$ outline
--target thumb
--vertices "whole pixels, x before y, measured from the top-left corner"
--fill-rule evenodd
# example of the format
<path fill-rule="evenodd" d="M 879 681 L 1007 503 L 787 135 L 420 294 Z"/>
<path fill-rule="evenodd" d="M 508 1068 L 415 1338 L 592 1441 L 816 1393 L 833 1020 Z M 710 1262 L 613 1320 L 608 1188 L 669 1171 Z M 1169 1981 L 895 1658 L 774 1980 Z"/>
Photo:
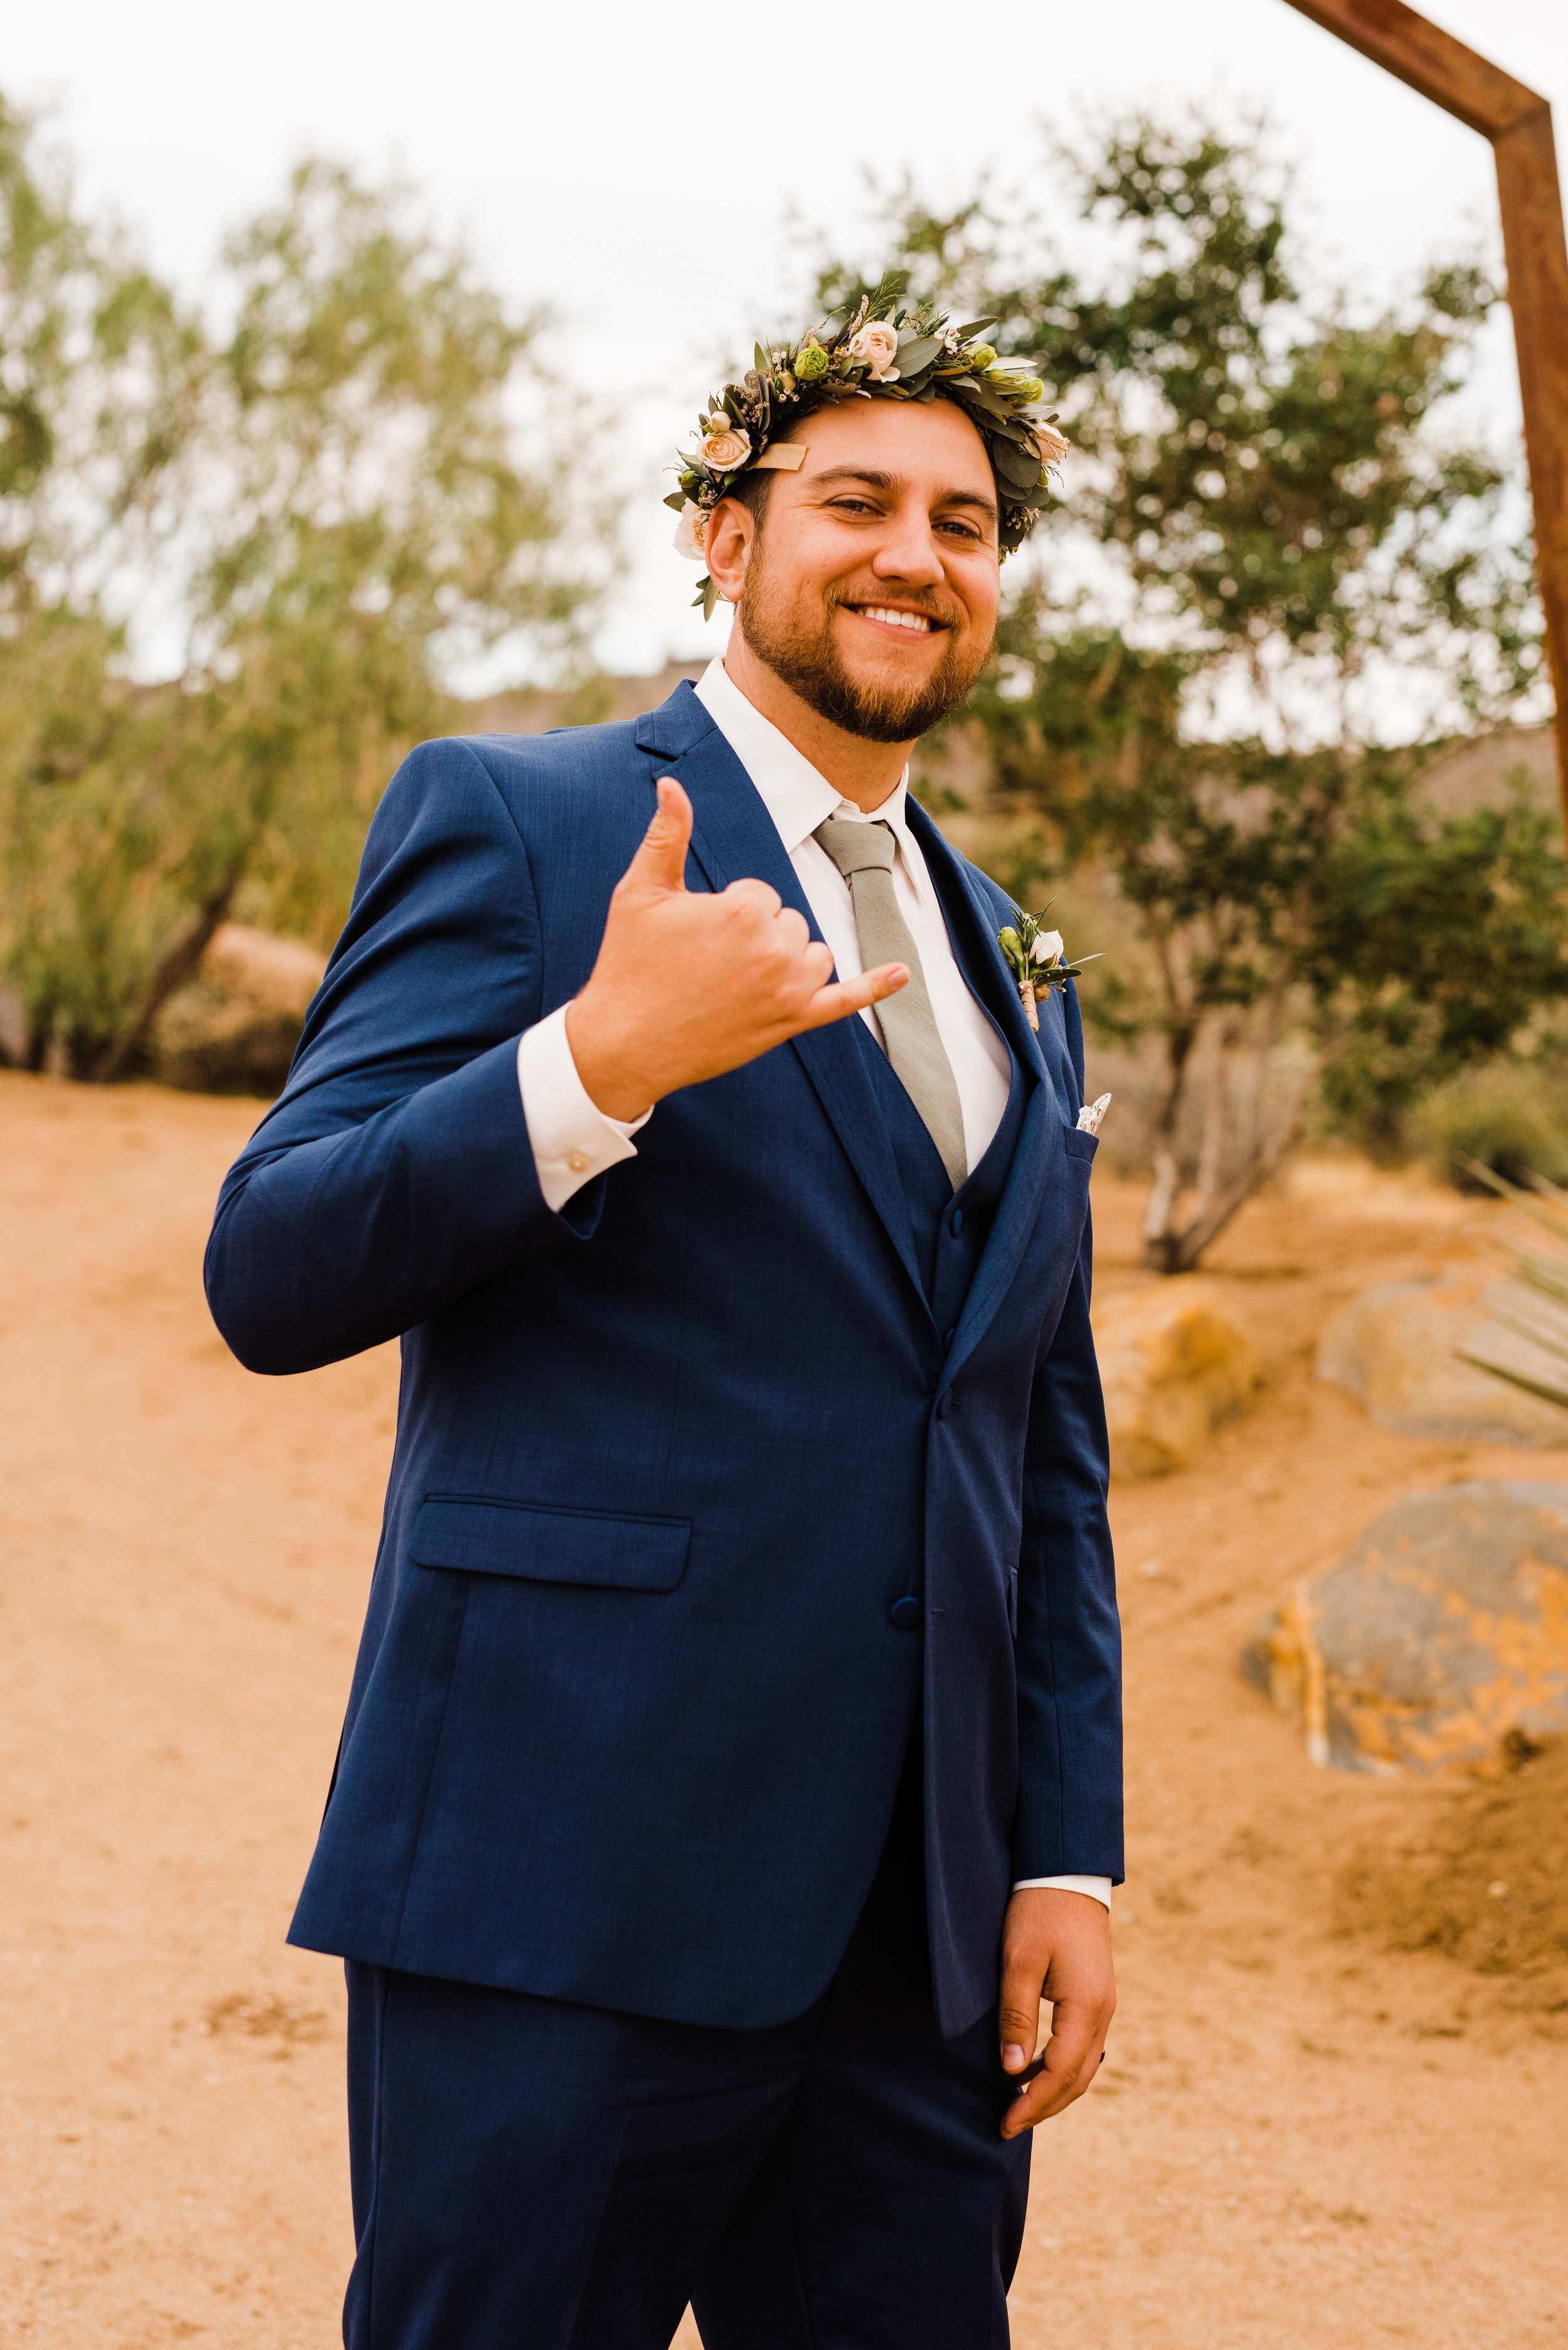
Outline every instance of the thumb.
<path fill-rule="evenodd" d="M 628 870 L 627 880 L 657 889 L 683 891 L 685 858 L 691 836 L 693 816 L 691 802 L 682 786 L 671 776 L 660 776 L 657 782 L 659 807 Z"/>
<path fill-rule="evenodd" d="M 1016 1963 L 1005 1966 L 1001 1989 L 998 2022 L 1002 2066 L 1009 2074 L 1023 2074 L 1034 2055 L 1039 2033 L 1041 1986 L 1039 1980 Z"/>

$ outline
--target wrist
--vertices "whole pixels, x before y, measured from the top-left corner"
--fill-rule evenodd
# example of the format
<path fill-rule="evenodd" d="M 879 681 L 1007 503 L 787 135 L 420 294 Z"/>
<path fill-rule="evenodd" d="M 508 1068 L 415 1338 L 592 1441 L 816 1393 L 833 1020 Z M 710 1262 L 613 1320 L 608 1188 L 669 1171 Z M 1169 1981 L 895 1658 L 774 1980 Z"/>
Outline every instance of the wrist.
<path fill-rule="evenodd" d="M 652 1108 L 658 1097 L 656 1087 L 636 1066 L 634 1058 L 586 989 L 567 1008 L 566 1022 L 566 1038 L 579 1079 L 593 1106 L 608 1118 L 626 1124 L 641 1118 Z"/>

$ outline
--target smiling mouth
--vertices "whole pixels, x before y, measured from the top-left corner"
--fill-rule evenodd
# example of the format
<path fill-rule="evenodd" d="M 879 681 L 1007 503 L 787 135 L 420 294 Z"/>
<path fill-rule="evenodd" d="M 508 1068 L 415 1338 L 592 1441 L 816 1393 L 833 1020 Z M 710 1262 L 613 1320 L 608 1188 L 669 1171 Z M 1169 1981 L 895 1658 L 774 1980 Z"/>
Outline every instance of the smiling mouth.
<path fill-rule="evenodd" d="M 868 605 L 848 607 L 863 619 L 915 633 L 928 634 L 946 625 L 929 613 L 892 608 Z"/>

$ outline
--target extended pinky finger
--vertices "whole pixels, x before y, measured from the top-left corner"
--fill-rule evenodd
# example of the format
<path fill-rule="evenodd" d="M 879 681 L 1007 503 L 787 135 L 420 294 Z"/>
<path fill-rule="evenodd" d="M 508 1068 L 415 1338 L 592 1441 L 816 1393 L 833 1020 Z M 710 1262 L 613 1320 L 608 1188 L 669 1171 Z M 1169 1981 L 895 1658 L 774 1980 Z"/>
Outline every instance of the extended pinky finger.
<path fill-rule="evenodd" d="M 810 1028 L 832 1024 L 883 1000 L 907 983 L 908 973 L 903 966 L 888 966 L 849 981 L 837 983 L 819 988 L 808 1005 L 804 1024 Z"/>
<path fill-rule="evenodd" d="M 896 963 L 877 967 L 841 984 L 843 992 L 853 998 L 855 1009 L 864 1008 L 888 998 L 907 985 L 909 974 L 906 966 Z"/>

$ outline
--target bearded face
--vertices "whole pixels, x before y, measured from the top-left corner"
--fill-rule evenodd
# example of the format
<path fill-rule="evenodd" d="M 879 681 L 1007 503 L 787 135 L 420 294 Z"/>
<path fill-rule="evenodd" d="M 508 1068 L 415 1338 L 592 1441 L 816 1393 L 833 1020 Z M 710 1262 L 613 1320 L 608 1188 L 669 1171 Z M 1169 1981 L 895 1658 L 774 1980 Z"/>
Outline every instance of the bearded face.
<path fill-rule="evenodd" d="M 971 424 L 947 401 L 926 406 L 866 402 L 813 415 L 799 433 L 808 451 L 800 472 L 772 477 L 764 502 L 748 509 L 750 538 L 737 608 L 747 649 L 821 717 L 848 734 L 889 745 L 912 742 L 962 700 L 992 650 L 999 601 L 995 487 L 983 444 Z"/>
<path fill-rule="evenodd" d="M 912 741 L 927 732 L 963 700 L 990 653 L 992 639 L 968 629 L 950 605 L 936 596 L 914 604 L 906 591 L 895 608 L 876 583 L 826 590 L 818 598 L 801 599 L 783 563 L 771 563 L 763 544 L 749 571 L 742 622 L 751 650 L 823 718 L 857 737 L 891 744 Z M 853 629 L 879 624 L 911 633 L 916 619 L 935 640 L 936 660 L 922 673 L 890 665 L 871 650 L 859 663 L 843 639 Z M 899 619 L 885 618 L 897 608 Z"/>

